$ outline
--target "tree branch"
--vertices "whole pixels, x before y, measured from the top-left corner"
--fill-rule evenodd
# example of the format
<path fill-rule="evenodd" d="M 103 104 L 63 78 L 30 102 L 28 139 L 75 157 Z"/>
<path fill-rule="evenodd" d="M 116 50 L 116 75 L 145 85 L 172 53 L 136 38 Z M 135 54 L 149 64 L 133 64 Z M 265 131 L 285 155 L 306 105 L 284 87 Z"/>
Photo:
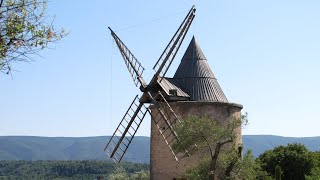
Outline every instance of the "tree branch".
<path fill-rule="evenodd" d="M 3 3 L 4 0 L 1 0 L 0 3 L 0 7 L 2 7 Z"/>
<path fill-rule="evenodd" d="M 212 147 L 211 147 L 209 142 L 205 136 L 204 137 L 203 133 L 201 133 L 201 137 L 203 138 L 206 143 L 206 145 L 208 148 L 210 152 L 211 157 L 212 155 L 212 151 L 213 153 Z"/>

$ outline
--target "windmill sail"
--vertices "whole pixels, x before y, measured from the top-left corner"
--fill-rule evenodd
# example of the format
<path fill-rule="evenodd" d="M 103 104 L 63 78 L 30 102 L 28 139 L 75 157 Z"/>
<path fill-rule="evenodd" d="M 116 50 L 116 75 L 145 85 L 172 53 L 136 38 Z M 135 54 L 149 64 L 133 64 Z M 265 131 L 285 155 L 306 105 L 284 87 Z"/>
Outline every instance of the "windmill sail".
<path fill-rule="evenodd" d="M 160 133 L 164 139 L 166 143 L 170 149 L 176 160 L 177 161 L 178 161 L 184 157 L 188 156 L 189 154 L 187 150 L 183 153 L 179 153 L 175 152 L 172 148 L 173 143 L 179 143 L 179 139 L 177 134 L 174 129 L 174 124 L 179 123 L 181 122 L 173 110 L 160 91 L 159 91 L 157 95 L 160 99 L 158 104 L 155 104 L 156 113 L 151 115 Z"/>
<path fill-rule="evenodd" d="M 141 64 L 133 54 L 127 47 L 114 32 L 110 27 L 108 27 L 111 32 L 111 34 L 113 37 L 116 43 L 125 62 L 127 68 L 133 80 L 135 85 L 138 87 L 142 85 L 143 87 L 147 86 L 145 84 L 145 82 L 142 77 L 143 71 L 144 71 L 144 67 Z"/>
<path fill-rule="evenodd" d="M 138 129 L 148 110 L 146 106 L 139 102 L 139 99 L 137 95 L 129 107 L 123 118 L 112 136 L 109 141 L 105 148 L 105 150 L 110 157 L 111 158 L 112 158 L 118 163 L 120 162 L 132 141 Z"/>
<path fill-rule="evenodd" d="M 164 77 L 170 66 L 177 53 L 192 22 L 195 16 L 195 10 L 196 10 L 194 6 L 192 6 L 192 7 L 182 23 L 174 35 L 156 63 L 153 68 L 156 72 L 155 76 L 159 76 L 162 78 Z"/>
<path fill-rule="evenodd" d="M 117 45 L 134 82 L 137 87 L 140 85 L 140 89 L 143 93 L 140 99 L 136 96 L 105 148 L 110 157 L 114 159 L 116 162 L 120 162 L 128 148 L 148 110 L 148 108 L 144 106 L 144 103 L 150 103 L 155 105 L 156 113 L 152 115 L 155 122 L 159 130 L 165 141 L 171 150 L 177 161 L 189 153 L 175 153 L 172 148 L 173 143 L 179 142 L 179 139 L 174 129 L 174 123 L 180 123 L 178 118 L 160 91 L 158 93 L 155 98 L 153 95 L 162 87 L 159 84 L 166 73 L 177 53 L 195 16 L 195 7 L 193 6 L 190 10 L 178 29 L 153 68 L 156 72 L 148 85 L 145 82 L 142 77 L 144 69 L 141 64 L 133 54 L 112 30 L 109 26 L 109 28 L 114 39 Z"/>

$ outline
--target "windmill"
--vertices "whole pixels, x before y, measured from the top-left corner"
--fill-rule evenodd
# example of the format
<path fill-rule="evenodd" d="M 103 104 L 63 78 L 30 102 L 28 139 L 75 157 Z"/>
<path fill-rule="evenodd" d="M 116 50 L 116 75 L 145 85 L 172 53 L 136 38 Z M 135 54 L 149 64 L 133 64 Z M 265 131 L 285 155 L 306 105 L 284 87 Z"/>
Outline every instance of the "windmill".
<path fill-rule="evenodd" d="M 116 162 L 120 162 L 125 154 L 135 135 L 147 113 L 150 113 L 159 132 L 162 135 L 163 139 L 173 155 L 175 160 L 177 161 L 189 154 L 187 149 L 184 153 L 175 153 L 171 147 L 172 143 L 179 143 L 179 138 L 174 129 L 174 124 L 181 122 L 168 102 L 182 100 L 188 100 L 190 96 L 164 78 L 178 51 L 190 27 L 195 16 L 196 9 L 193 5 L 190 10 L 156 63 L 153 68 L 156 71 L 148 85 L 142 77 L 144 69 L 142 65 L 124 43 L 120 39 L 113 30 L 109 27 L 112 36 L 117 45 L 124 60 L 126 66 L 136 86 L 139 87 L 142 93 L 141 97 L 136 96 L 129 107 L 106 146 L 104 149 L 110 157 Z M 150 104 L 156 112 L 151 114 L 147 104 Z M 172 88 L 165 88 L 169 86 Z"/>

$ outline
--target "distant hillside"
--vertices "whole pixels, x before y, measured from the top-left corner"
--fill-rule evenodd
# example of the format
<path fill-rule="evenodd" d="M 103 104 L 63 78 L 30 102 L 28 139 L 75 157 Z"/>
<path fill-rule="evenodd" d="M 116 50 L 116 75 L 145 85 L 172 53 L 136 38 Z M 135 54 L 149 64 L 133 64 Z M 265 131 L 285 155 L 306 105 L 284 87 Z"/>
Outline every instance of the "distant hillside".
<path fill-rule="evenodd" d="M 109 139 L 109 137 L 45 137 L 23 136 L 0 136 L 0 160 L 107 160 L 111 160 L 107 156 L 103 150 L 105 146 Z M 139 162 L 144 163 L 149 162 L 150 155 L 149 151 L 150 147 L 149 141 L 149 137 L 141 137 L 137 136 L 132 143 L 129 148 L 123 160 L 134 162 Z"/>
<path fill-rule="evenodd" d="M 245 150 L 250 149 L 252 150 L 253 154 L 257 157 L 265 151 L 273 148 L 280 145 L 286 145 L 289 143 L 299 143 L 303 144 L 311 151 L 320 151 L 320 137 L 303 137 L 299 138 L 293 137 L 287 137 L 268 135 L 244 135 L 243 138 L 243 143 Z"/>
<path fill-rule="evenodd" d="M 22 136 L 0 136 L 0 160 L 108 160 L 107 156 L 103 150 L 109 138 L 110 137 L 44 137 Z M 320 150 L 320 137 L 316 137 L 296 138 L 276 136 L 266 135 L 243 135 L 243 142 L 245 149 L 252 149 L 253 153 L 256 157 L 265 151 L 279 145 L 284 145 L 295 142 L 304 144 L 312 151 Z M 130 146 L 124 158 L 124 160 L 133 162 L 148 163 L 150 156 L 149 150 L 150 150 L 150 137 L 141 137 L 137 136 Z"/>

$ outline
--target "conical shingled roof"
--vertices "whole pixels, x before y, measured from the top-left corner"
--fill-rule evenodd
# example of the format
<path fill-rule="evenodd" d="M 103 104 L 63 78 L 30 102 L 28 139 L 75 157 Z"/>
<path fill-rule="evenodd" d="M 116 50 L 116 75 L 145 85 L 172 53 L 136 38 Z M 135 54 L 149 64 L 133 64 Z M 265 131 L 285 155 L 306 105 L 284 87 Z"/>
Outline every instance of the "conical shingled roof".
<path fill-rule="evenodd" d="M 214 75 L 209 65 L 207 60 L 199 46 L 196 41 L 194 37 L 193 37 L 186 51 L 176 72 L 173 78 L 170 80 L 190 96 L 190 101 L 211 101 L 228 102 L 228 101 Z"/>

